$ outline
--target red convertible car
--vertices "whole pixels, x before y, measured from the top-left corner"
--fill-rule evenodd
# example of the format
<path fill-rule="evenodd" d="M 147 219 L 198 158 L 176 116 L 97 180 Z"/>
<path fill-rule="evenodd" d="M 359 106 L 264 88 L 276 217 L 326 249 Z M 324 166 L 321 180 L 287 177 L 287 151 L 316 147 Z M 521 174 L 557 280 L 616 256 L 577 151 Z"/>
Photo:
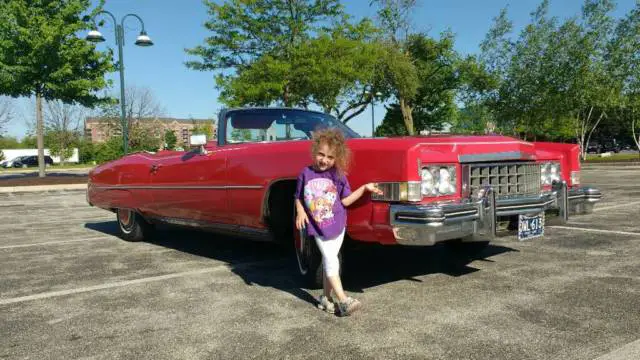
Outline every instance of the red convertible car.
<path fill-rule="evenodd" d="M 590 213 L 601 197 L 600 190 L 580 185 L 579 147 L 573 144 L 527 142 L 504 136 L 446 136 L 379 138 L 362 138 L 335 118 L 320 112 L 283 108 L 242 108 L 222 111 L 219 117 L 217 139 L 208 141 L 193 135 L 191 151 L 160 151 L 156 153 L 135 153 L 97 167 L 90 172 L 87 194 L 89 204 L 115 212 L 121 237 L 130 241 L 139 241 L 150 235 L 155 223 L 164 223 L 194 227 L 256 239 L 295 244 L 300 273 L 312 283 L 320 283 L 321 273 L 320 257 L 314 243 L 294 230 L 293 196 L 297 174 L 311 162 L 310 141 L 312 130 L 332 126 L 344 132 L 353 156 L 348 178 L 353 189 L 367 182 L 377 182 L 384 195 L 366 195 L 349 208 L 347 232 L 350 241 L 397 245 L 427 246 L 443 242 L 455 249 L 480 250 L 503 229 L 517 230 L 518 238 L 524 240 L 543 235 L 545 220 L 565 223 L 570 215 Z"/>

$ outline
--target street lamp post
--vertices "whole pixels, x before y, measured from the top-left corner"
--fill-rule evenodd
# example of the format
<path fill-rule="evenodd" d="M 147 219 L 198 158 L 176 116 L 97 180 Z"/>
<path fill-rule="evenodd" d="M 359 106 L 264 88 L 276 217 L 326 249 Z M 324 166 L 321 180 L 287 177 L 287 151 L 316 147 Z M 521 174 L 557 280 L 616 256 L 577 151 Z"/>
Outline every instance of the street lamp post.
<path fill-rule="evenodd" d="M 374 105 L 376 97 L 380 97 L 382 94 L 381 92 L 377 92 L 373 93 L 369 90 L 365 90 L 365 94 L 370 95 L 371 97 L 371 106 L 372 114 L 371 121 L 372 133 L 371 137 L 373 138 L 375 133 L 375 128 Z"/>
<path fill-rule="evenodd" d="M 114 23 L 115 27 L 115 38 L 118 49 L 118 66 L 120 78 L 120 94 L 121 116 L 121 122 L 123 137 L 123 150 L 125 155 L 128 153 L 128 129 L 126 121 L 125 93 L 124 70 L 123 54 L 124 38 L 124 22 L 127 17 L 134 17 L 139 20 L 142 27 L 142 29 L 135 42 L 135 45 L 143 47 L 153 46 L 153 43 L 145 30 L 143 21 L 138 15 L 130 13 L 122 17 L 120 23 L 118 23 L 115 16 L 110 12 L 104 10 L 97 13 L 94 17 L 94 29 L 90 31 L 86 37 L 86 40 L 95 43 L 103 42 L 105 39 L 103 35 L 99 32 L 95 23 L 95 16 L 102 14 L 106 14 L 110 16 Z"/>

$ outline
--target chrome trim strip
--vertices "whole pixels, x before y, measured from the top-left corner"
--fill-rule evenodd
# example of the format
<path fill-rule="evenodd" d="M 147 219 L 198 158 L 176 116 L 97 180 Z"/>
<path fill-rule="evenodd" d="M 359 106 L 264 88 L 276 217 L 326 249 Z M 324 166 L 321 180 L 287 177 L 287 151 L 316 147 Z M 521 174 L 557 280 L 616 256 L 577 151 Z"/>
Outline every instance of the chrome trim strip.
<path fill-rule="evenodd" d="M 165 190 L 177 190 L 181 189 L 198 190 L 215 190 L 238 189 L 261 189 L 264 187 L 260 185 L 235 185 L 217 186 L 213 186 L 193 185 L 195 186 L 181 185 L 172 186 L 160 185 L 156 186 L 150 185 L 97 185 L 93 184 L 92 187 L 99 189 L 142 189 Z"/>
<path fill-rule="evenodd" d="M 498 161 L 513 160 L 533 160 L 535 159 L 533 154 L 530 154 L 519 151 L 511 151 L 509 152 L 503 152 L 489 153 L 477 154 L 459 155 L 458 158 L 461 163 L 484 162 Z"/>
<path fill-rule="evenodd" d="M 498 204 L 497 206 L 497 210 L 521 209 L 534 208 L 535 208 L 548 205 L 556 201 L 555 197 L 552 199 L 544 202 L 538 203 L 524 204 L 520 205 L 502 206 Z"/>
<path fill-rule="evenodd" d="M 271 233 L 268 229 L 262 229 L 230 224 L 218 223 L 211 222 L 177 218 L 148 216 L 144 218 L 168 224 L 193 228 L 229 235 L 248 238 L 253 240 L 264 241 L 273 241 L 275 240 Z"/>
<path fill-rule="evenodd" d="M 535 212 L 557 211 L 562 221 L 566 221 L 570 215 L 588 214 L 592 212 L 594 204 L 600 200 L 601 193 L 599 189 L 586 187 L 568 189 L 566 182 L 554 184 L 553 191 L 544 193 L 534 196 L 523 196 L 496 200 L 496 194 L 491 187 L 484 188 L 482 197 L 474 200 L 468 199 L 462 199 L 458 201 L 411 205 L 405 204 L 392 204 L 389 209 L 391 229 L 398 244 L 418 246 L 433 245 L 439 242 L 455 239 L 460 239 L 464 242 L 483 241 L 490 241 L 497 236 L 496 231 L 496 223 L 500 218 Z M 567 194 L 572 194 L 570 198 Z"/>

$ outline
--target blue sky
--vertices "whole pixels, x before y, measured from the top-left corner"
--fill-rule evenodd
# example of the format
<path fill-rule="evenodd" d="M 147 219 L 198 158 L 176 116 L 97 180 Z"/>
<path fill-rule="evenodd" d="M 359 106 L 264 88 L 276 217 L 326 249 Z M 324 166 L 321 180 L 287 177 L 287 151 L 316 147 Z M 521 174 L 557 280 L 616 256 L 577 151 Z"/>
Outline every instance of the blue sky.
<path fill-rule="evenodd" d="M 212 73 L 193 71 L 183 65 L 189 58 L 182 49 L 200 45 L 208 34 L 202 25 L 207 19 L 206 8 L 200 0 L 106 0 L 105 9 L 113 13 L 119 19 L 127 13 L 135 13 L 143 19 L 148 34 L 156 45 L 143 49 L 133 44 L 140 30 L 138 22 L 133 18 L 128 18 L 125 24 L 125 38 L 124 57 L 126 85 L 151 88 L 157 100 L 166 108 L 166 116 L 182 118 L 213 118 L 222 107 L 218 101 Z M 463 54 L 476 53 L 479 45 L 501 8 L 508 6 L 508 13 L 517 31 L 529 21 L 529 15 L 542 0 L 418 0 L 419 5 L 413 18 L 414 27 L 421 31 L 428 31 L 430 35 L 437 36 L 441 31 L 449 29 L 456 34 L 456 49 Z M 17 101 L 17 118 L 9 126 L 7 135 L 23 137 L 26 131 L 25 118 L 33 118 L 31 100 Z M 550 14 L 562 19 L 580 14 L 583 0 L 550 0 Z M 369 0 L 342 0 L 347 12 L 358 18 L 375 16 L 374 9 L 369 7 Z M 347 124 L 365 137 L 371 135 L 371 112 L 370 108 L 365 112 Z M 111 20 L 107 20 L 101 31 L 107 40 L 100 48 L 115 47 L 114 28 Z M 633 8 L 635 0 L 618 0 L 614 16 L 621 16 Z M 109 76 L 113 81 L 113 94 L 119 94 L 118 72 Z M 383 106 L 377 105 L 375 111 L 375 120 L 378 125 L 384 115 Z"/>

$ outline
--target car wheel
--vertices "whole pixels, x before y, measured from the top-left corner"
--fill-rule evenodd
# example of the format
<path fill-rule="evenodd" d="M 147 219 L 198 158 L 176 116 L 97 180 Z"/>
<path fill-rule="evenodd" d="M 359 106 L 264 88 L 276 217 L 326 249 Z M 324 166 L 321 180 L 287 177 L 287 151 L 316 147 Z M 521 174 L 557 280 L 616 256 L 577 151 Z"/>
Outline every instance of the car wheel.
<path fill-rule="evenodd" d="M 295 231 L 294 236 L 294 244 L 299 273 L 303 280 L 306 286 L 313 289 L 322 288 L 323 278 L 322 259 L 321 254 L 317 246 L 313 237 L 307 235 L 305 231 Z"/>
<path fill-rule="evenodd" d="M 460 239 L 457 239 L 444 242 L 446 249 L 456 255 L 471 256 L 477 255 L 485 249 L 489 245 L 489 241 L 483 241 L 465 242 Z"/>
<path fill-rule="evenodd" d="M 120 237 L 126 241 L 137 242 L 149 237 L 153 229 L 152 225 L 148 223 L 138 214 L 134 211 L 129 209 L 117 209 L 116 213 Z"/>

